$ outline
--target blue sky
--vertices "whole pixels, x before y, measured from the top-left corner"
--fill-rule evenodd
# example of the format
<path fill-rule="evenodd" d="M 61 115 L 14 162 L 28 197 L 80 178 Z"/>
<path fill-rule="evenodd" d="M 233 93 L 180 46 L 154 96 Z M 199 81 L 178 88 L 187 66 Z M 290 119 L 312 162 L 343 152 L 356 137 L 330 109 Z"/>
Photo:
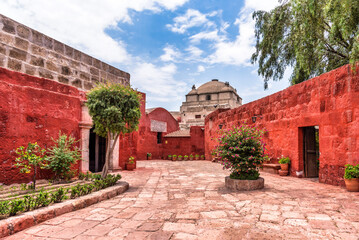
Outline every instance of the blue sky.
<path fill-rule="evenodd" d="M 281 90 L 289 86 L 287 73 L 284 79 L 278 82 L 270 82 L 269 90 L 263 91 L 263 80 L 257 74 L 257 66 L 250 63 L 250 57 L 254 50 L 254 22 L 251 17 L 254 10 L 270 10 L 278 4 L 278 0 L 201 0 L 104 0 L 100 1 L 92 0 L 0 0 L 0 13 L 33 28 L 131 74 L 131 86 L 147 94 L 147 107 L 163 107 L 169 110 L 177 110 L 194 84 L 198 86 L 214 78 L 224 81 L 228 81 L 235 88 L 245 104 L 252 101 Z"/>

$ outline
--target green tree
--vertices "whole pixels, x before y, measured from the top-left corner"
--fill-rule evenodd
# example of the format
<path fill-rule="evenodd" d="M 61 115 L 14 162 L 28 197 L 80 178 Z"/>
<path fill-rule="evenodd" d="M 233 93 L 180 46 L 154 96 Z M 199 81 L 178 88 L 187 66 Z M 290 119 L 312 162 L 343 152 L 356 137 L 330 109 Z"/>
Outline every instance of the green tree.
<path fill-rule="evenodd" d="M 112 157 L 113 151 L 118 139 L 119 135 L 129 133 L 137 129 L 141 115 L 140 108 L 140 101 L 141 97 L 139 93 L 127 86 L 113 83 L 101 83 L 91 90 L 87 95 L 87 105 L 89 109 L 89 114 L 91 115 L 95 128 L 94 132 L 99 135 L 107 138 L 106 157 L 105 163 L 102 172 L 102 177 L 106 177 L 109 169 L 109 161 Z"/>
<path fill-rule="evenodd" d="M 267 88 L 267 83 L 269 79 L 278 80 L 283 79 L 283 75 L 287 67 L 291 67 L 293 70 L 290 80 L 291 84 L 295 84 L 339 67 L 349 63 L 353 66 L 359 59 L 359 0 L 281 0 L 279 6 L 269 12 L 263 11 L 257 11 L 252 14 L 256 22 L 255 28 L 256 44 L 256 51 L 252 56 L 252 63 L 258 62 L 259 66 L 258 70 L 258 74 L 264 78 L 264 87 Z"/>
<path fill-rule="evenodd" d="M 74 145 L 78 142 L 74 138 L 65 134 L 61 134 L 60 130 L 59 135 L 57 140 L 51 139 L 54 141 L 55 145 L 48 150 L 48 159 L 49 163 L 47 168 L 51 169 L 55 174 L 55 179 L 63 179 L 70 178 L 74 175 L 70 168 L 72 164 L 76 163 L 81 157 L 80 150 Z"/>
<path fill-rule="evenodd" d="M 32 171 L 33 187 L 35 190 L 36 186 L 36 177 L 38 169 L 38 168 L 42 169 L 46 168 L 47 164 L 47 162 L 45 152 L 46 150 L 39 147 L 39 146 L 36 141 L 35 143 L 28 143 L 28 147 L 21 146 L 14 151 L 20 156 L 15 160 L 16 162 L 15 166 L 19 168 L 21 173 L 25 173 L 30 174 Z"/>

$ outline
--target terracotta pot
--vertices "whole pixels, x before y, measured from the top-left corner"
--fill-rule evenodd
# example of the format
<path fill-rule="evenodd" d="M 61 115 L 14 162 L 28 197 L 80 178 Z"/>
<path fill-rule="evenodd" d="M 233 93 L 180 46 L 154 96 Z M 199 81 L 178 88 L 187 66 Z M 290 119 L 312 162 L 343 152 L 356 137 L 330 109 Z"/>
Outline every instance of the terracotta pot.
<path fill-rule="evenodd" d="M 201 157 L 201 160 L 205 160 L 205 157 Z"/>
<path fill-rule="evenodd" d="M 136 168 L 135 163 L 131 164 L 128 164 L 127 162 L 126 166 L 126 170 L 132 171 Z"/>
<path fill-rule="evenodd" d="M 147 158 L 148 160 L 152 160 L 152 156 L 148 156 Z"/>
<path fill-rule="evenodd" d="M 177 160 L 177 157 L 172 157 L 172 160 L 175 161 Z"/>
<path fill-rule="evenodd" d="M 283 171 L 288 171 L 289 165 L 290 164 L 280 164 L 282 172 Z"/>
<path fill-rule="evenodd" d="M 190 159 L 192 162 L 193 158 L 194 157 L 189 157 L 189 161 Z"/>
<path fill-rule="evenodd" d="M 278 170 L 279 175 L 282 176 L 287 176 L 288 175 L 288 171 Z"/>
<path fill-rule="evenodd" d="M 199 160 L 199 157 L 195 157 L 195 160 Z"/>
<path fill-rule="evenodd" d="M 351 192 L 359 192 L 359 178 L 354 178 L 350 179 L 343 179 L 345 180 L 345 184 L 348 191 Z"/>
<path fill-rule="evenodd" d="M 178 161 L 182 161 L 182 157 L 178 157 Z"/>
<path fill-rule="evenodd" d="M 184 161 L 187 161 L 188 159 L 188 157 L 184 157 Z"/>
<path fill-rule="evenodd" d="M 172 160 L 172 156 L 167 158 L 169 159 L 167 160 Z"/>

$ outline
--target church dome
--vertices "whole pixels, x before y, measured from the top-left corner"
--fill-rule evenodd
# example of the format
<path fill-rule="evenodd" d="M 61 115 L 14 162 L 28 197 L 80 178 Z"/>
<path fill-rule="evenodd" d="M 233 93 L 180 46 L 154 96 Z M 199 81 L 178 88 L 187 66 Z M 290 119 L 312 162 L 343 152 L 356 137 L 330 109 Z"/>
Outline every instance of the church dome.
<path fill-rule="evenodd" d="M 213 79 L 213 80 L 204 84 L 199 87 L 198 86 L 197 92 L 198 94 L 215 93 L 223 92 L 227 92 L 231 91 L 232 92 L 236 92 L 234 88 L 232 86 L 231 87 L 227 81 L 226 83 L 224 82 L 218 81 L 218 79 Z M 192 92 L 191 90 L 190 94 Z"/>

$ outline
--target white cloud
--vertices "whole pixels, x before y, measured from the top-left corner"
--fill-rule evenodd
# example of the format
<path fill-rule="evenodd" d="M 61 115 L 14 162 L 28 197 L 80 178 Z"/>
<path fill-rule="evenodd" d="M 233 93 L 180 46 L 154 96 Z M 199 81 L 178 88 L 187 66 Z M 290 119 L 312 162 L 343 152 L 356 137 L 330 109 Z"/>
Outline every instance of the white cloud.
<path fill-rule="evenodd" d="M 253 11 L 260 10 L 269 10 L 273 8 L 278 5 L 278 0 L 270 0 L 266 1 L 256 0 L 246 0 L 245 5 L 241 10 L 239 14 L 240 17 L 235 20 L 234 25 L 238 25 L 238 35 L 234 41 L 228 41 L 225 37 L 221 37 L 217 36 L 217 39 L 215 38 L 215 34 L 213 32 L 210 38 L 218 41 L 212 47 L 216 50 L 208 57 L 207 61 L 212 64 L 219 63 L 223 63 L 229 65 L 246 66 L 250 65 L 250 60 L 251 56 L 255 50 L 254 43 L 255 45 L 255 37 L 254 32 L 255 26 L 255 22 L 252 18 Z M 202 32 L 191 37 L 191 41 L 199 41 L 199 39 L 205 39 L 204 36 L 208 37 L 206 32 Z M 226 29 L 228 27 L 225 23 L 222 28 Z M 194 37 L 197 35 L 198 37 Z"/>
<path fill-rule="evenodd" d="M 198 72 L 204 72 L 205 71 L 205 67 L 201 65 L 199 65 L 197 69 Z"/>
<path fill-rule="evenodd" d="M 171 61 L 176 61 L 181 55 L 180 51 L 173 46 L 169 45 L 163 49 L 164 53 L 164 54 L 160 56 L 160 58 L 161 60 L 166 62 Z"/>
<path fill-rule="evenodd" d="M 127 52 L 125 43 L 120 40 L 113 39 L 104 32 L 108 28 L 113 28 L 117 26 L 118 22 L 123 22 L 132 23 L 131 17 L 128 10 L 142 11 L 147 10 L 159 12 L 163 9 L 174 10 L 189 0 L 123 0 L 119 1 L 113 0 L 104 0 L 100 1 L 90 0 L 86 1 L 78 0 L 26 0 L 22 1 L 18 0 L 2 0 L 0 3 L 0 13 L 24 24 L 71 46 L 100 59 L 112 63 L 120 63 L 131 64 L 132 56 Z"/>
<path fill-rule="evenodd" d="M 213 30 L 215 31 L 208 31 L 200 32 L 194 35 L 193 35 L 189 38 L 192 44 L 199 44 L 202 40 L 206 40 L 218 42 L 223 38 L 218 35 L 218 30 Z"/>
<path fill-rule="evenodd" d="M 147 99 L 150 103 L 154 101 L 159 102 L 178 101 L 182 99 L 187 88 L 185 82 L 175 80 L 174 75 L 177 71 L 176 65 L 172 63 L 159 67 L 151 63 L 140 63 L 132 70 L 131 77 L 131 82 L 134 87 L 139 89 L 147 94 Z"/>
<path fill-rule="evenodd" d="M 197 47 L 193 46 L 190 46 L 186 49 L 185 50 L 190 54 L 189 57 L 188 56 L 187 60 L 198 60 L 201 56 L 203 53 L 203 51 Z"/>
<path fill-rule="evenodd" d="M 174 18 L 174 24 L 168 24 L 166 25 L 171 31 L 183 34 L 184 33 L 190 28 L 194 27 L 203 26 L 208 26 L 206 27 L 214 26 L 214 23 L 208 20 L 206 14 L 203 14 L 197 10 L 192 9 L 188 9 L 186 13 L 183 15 Z M 208 16 L 212 16 L 213 12 L 208 15 Z"/>

